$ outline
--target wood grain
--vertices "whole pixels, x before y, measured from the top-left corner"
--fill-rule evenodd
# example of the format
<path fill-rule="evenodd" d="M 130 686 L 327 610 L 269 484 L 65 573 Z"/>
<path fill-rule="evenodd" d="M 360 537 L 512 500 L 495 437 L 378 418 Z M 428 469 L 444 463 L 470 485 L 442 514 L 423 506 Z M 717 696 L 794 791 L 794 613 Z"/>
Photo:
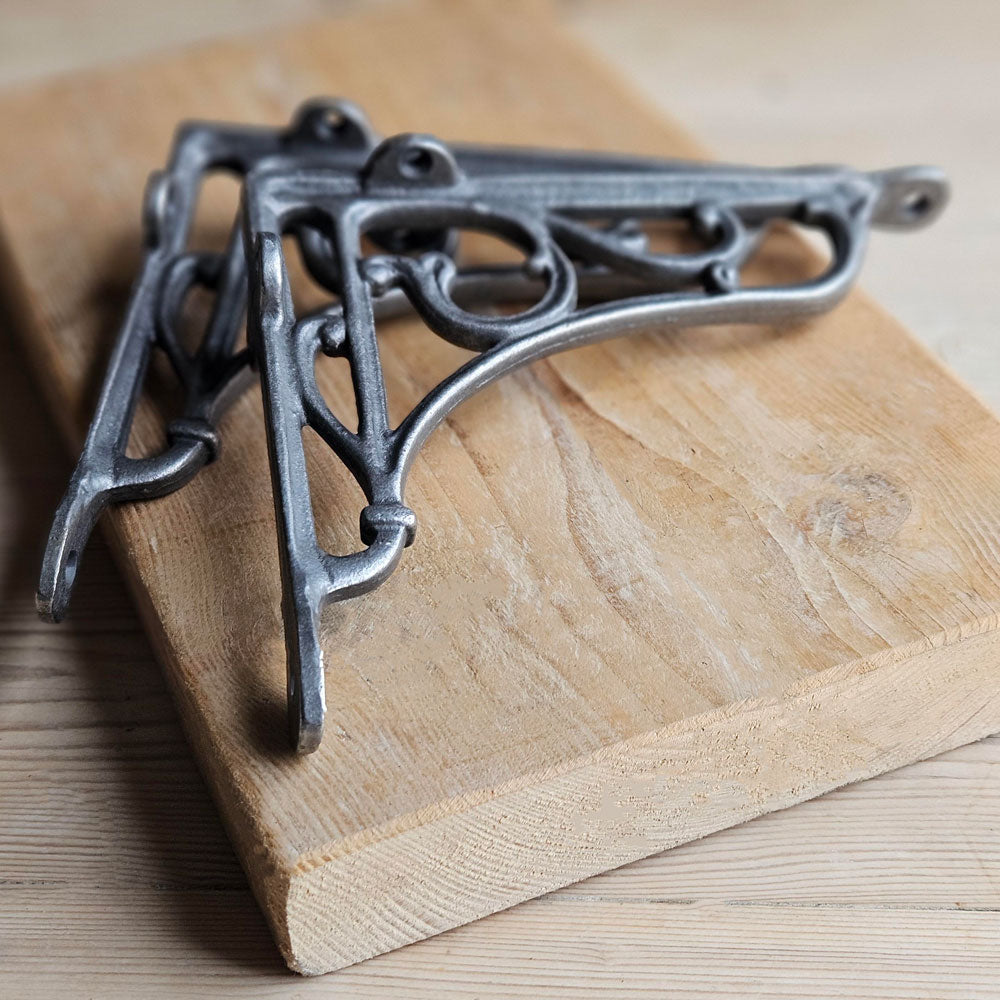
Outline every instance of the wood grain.
<path fill-rule="evenodd" d="M 227 457 L 180 496 L 118 515 L 114 532 L 199 756 L 286 958 L 303 971 L 322 971 L 431 934 L 561 884 L 990 732 L 1000 726 L 996 664 L 996 421 L 883 315 L 858 297 L 826 322 L 779 337 L 767 330 L 655 334 L 540 365 L 470 404 L 435 439 L 413 477 L 412 504 L 422 515 L 421 541 L 399 575 L 372 601 L 346 606 L 329 617 L 329 699 L 341 729 L 315 760 L 289 761 L 275 747 L 282 683 L 274 564 L 257 400 L 246 398 L 226 425 Z M 5 103 L 1 201 L 13 273 L 20 284 L 25 341 L 71 438 L 80 435 L 98 359 L 123 293 L 100 282 L 135 255 L 132 209 L 151 157 L 180 115 L 279 119 L 303 92 L 330 90 L 329 64 L 336 61 L 340 88 L 368 103 L 381 128 L 429 127 L 446 135 L 691 152 L 679 134 L 654 122 L 543 23 L 438 10 L 430 23 L 408 10 L 391 10 L 269 41 L 265 51 L 246 42 L 151 66 L 126 94 L 113 74 L 58 84 Z M 454 357 L 410 326 L 385 338 L 391 397 L 404 408 Z M 352 500 L 331 465 L 320 511 L 332 546 L 353 536 Z M 390 93 L 368 72 L 383 45 L 411 87 Z M 526 95 L 511 65 L 532 65 L 532 91 Z M 79 173 L 69 174 L 59 153 L 70 147 Z M 477 116 L 454 94 L 475 90 Z M 67 224 L 84 216 L 109 220 L 104 227 Z M 28 130 L 44 107 L 48 130 Z M 634 540 L 627 559 L 617 553 L 621 538 Z"/>
<path fill-rule="evenodd" d="M 351 969 L 306 981 L 285 973 L 188 752 L 164 680 L 104 545 L 97 539 L 76 597 L 78 613 L 59 630 L 44 626 L 35 618 L 30 592 L 48 511 L 57 498 L 68 468 L 53 434 L 21 432 L 25 426 L 51 431 L 10 341 L 0 337 L 0 519 L 8 529 L 0 539 L 0 695 L 0 995 L 21 1000 L 213 997 L 575 997 L 595 991 L 609 997 L 857 997 L 992 997 L 999 973 L 1000 851 L 994 831 L 1000 823 L 1000 739 L 992 738 L 651 857 Z"/>

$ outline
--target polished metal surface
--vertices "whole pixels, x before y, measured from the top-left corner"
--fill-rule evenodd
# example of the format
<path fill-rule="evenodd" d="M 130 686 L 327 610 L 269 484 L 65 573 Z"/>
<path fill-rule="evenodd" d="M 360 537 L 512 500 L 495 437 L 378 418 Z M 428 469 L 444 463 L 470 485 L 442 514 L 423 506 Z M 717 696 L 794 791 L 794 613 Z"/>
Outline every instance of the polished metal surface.
<path fill-rule="evenodd" d="M 945 205 L 948 187 L 939 171 L 924 167 L 865 173 L 835 166 L 772 170 L 591 154 L 449 145 L 426 135 L 400 135 L 378 143 L 364 116 L 350 102 L 309 102 L 285 131 L 198 124 L 181 129 L 168 170 L 152 179 L 146 205 L 148 251 L 108 372 L 87 443 L 53 525 L 39 586 L 39 611 L 55 621 L 64 614 L 80 553 L 99 511 L 109 502 L 164 495 L 186 482 L 218 452 L 217 416 L 258 368 L 260 372 L 279 540 L 292 745 L 300 752 L 313 751 L 321 739 L 326 704 L 319 620 L 323 606 L 371 591 L 387 578 L 416 534 L 416 514 L 403 502 L 407 475 L 423 442 L 458 404 L 505 374 L 554 352 L 652 327 L 795 321 L 833 307 L 854 283 L 870 227 L 909 228 L 929 223 Z M 390 426 L 375 321 L 414 309 L 433 333 L 477 354 L 426 395 L 397 427 Z M 305 426 L 313 428 L 353 474 L 369 501 L 360 514 L 359 548 L 348 554 L 326 553 L 317 542 L 302 436 Z M 825 234 L 832 258 L 822 275 L 790 285 L 742 287 L 742 273 L 765 231 L 776 223 L 795 223 Z M 168 427 L 169 448 L 155 458 L 127 459 L 124 448 L 152 346 L 165 351 L 186 393 L 184 413 Z M 185 249 L 199 184 L 210 169 L 228 169 L 244 176 L 244 209 L 225 254 L 192 254 Z M 346 358 L 351 366 L 359 428 L 352 432 L 331 413 L 315 381 L 317 354 Z M 288 234 L 297 241 L 310 274 L 332 295 L 327 309 L 296 316 L 281 239 Z M 462 269 L 453 255 L 462 230 L 485 232 L 514 245 L 523 264 Z M 174 333 L 183 300 L 196 284 L 213 290 L 216 305 L 198 351 L 186 353 Z M 665 222 L 683 227 L 693 248 L 656 250 L 645 229 Z M 248 305 L 248 349 L 234 350 Z M 487 309 L 521 302 L 521 311 Z"/>

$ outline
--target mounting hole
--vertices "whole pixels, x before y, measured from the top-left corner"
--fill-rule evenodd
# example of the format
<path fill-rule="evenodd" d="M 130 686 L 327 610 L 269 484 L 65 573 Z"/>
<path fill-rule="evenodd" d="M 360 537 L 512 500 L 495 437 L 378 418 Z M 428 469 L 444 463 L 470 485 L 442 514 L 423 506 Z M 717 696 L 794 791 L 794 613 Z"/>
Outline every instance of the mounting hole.
<path fill-rule="evenodd" d="M 327 107 L 322 109 L 314 121 L 313 127 L 318 137 L 324 140 L 334 140 L 344 133 L 349 124 L 348 119 L 341 110 L 336 107 Z"/>
<path fill-rule="evenodd" d="M 420 146 L 415 146 L 404 150 L 400 154 L 398 162 L 400 174 L 407 179 L 416 180 L 428 177 L 434 168 L 434 157 L 428 149 Z"/>
<path fill-rule="evenodd" d="M 907 192 L 900 201 L 900 210 L 903 217 L 909 220 L 916 220 L 927 214 L 933 207 L 934 203 L 932 197 L 924 191 L 915 189 Z"/>
<path fill-rule="evenodd" d="M 324 126 L 331 132 L 338 132 L 344 128 L 346 124 L 346 118 L 342 112 L 336 108 L 329 108 L 324 112 L 323 119 Z"/>

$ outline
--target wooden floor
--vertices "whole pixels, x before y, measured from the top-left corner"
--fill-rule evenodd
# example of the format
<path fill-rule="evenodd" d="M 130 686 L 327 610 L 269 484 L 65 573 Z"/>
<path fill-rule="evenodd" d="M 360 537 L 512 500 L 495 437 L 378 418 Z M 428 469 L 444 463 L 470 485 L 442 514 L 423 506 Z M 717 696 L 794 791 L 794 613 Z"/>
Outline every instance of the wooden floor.
<path fill-rule="evenodd" d="M 155 662 L 107 552 L 97 544 L 78 587 L 72 621 L 56 629 L 36 623 L 31 599 L 41 539 L 69 468 L 8 337 L 0 338 L 0 925 L 0 998 L 216 997 L 861 997 L 990 998 L 1000 996 L 1000 739 L 994 738 L 654 857 L 337 974 L 305 981 L 284 970 L 192 762 Z M 907 258 L 931 263 L 922 274 L 892 268 L 892 240 L 880 240 L 864 281 L 995 405 L 1000 407 L 1000 344 L 993 337 L 1000 311 L 993 272 L 1000 247 L 1000 200 L 993 196 L 1000 103 L 994 43 L 1000 18 L 987 4 L 946 5 L 950 14 L 898 2 L 800 6 L 774 5 L 752 25 L 739 25 L 735 4 L 566 4 L 574 28 L 726 157 L 769 161 L 839 159 L 878 166 L 908 159 L 935 160 L 952 170 L 956 202 L 935 233 L 941 253 L 929 255 L 907 242 Z M 78 62 L 112 35 L 114 56 L 127 50 L 130 6 L 10 0 L 0 17 L 0 63 L 10 80 Z M 172 5 L 177 24 L 215 32 L 242 7 L 260 21 L 263 4 L 228 2 L 214 15 L 188 0 Z M 190 37 L 161 23 L 134 37 L 133 47 Z M 54 12 L 69 12 L 57 30 L 43 26 Z M 296 12 L 328 7 L 299 1 Z"/>

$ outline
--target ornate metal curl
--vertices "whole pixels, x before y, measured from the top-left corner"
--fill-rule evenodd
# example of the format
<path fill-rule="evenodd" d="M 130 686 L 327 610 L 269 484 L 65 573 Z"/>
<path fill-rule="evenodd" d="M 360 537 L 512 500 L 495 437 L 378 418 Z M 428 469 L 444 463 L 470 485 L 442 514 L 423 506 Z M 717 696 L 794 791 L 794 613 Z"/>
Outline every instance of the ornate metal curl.
<path fill-rule="evenodd" d="M 777 321 L 805 316 L 834 305 L 855 278 L 869 225 L 908 227 L 929 222 L 943 206 L 948 192 L 939 172 L 923 167 L 867 175 L 835 167 L 771 171 L 581 153 L 444 145 L 427 136 L 400 136 L 380 144 L 363 114 L 348 101 L 307 101 L 284 130 L 196 122 L 180 128 L 166 170 L 151 177 L 145 200 L 146 252 L 80 459 L 54 521 L 42 569 L 37 602 L 42 616 L 59 621 L 65 612 L 81 552 L 100 510 L 109 503 L 162 496 L 189 481 L 219 451 L 218 416 L 249 380 L 253 361 L 260 365 L 281 553 L 291 726 L 294 746 L 305 753 L 319 745 L 325 708 L 318 618 L 322 605 L 371 590 L 387 577 L 414 536 L 416 517 L 402 502 L 407 472 L 426 437 L 460 402 L 509 371 L 559 350 L 658 324 Z M 480 354 L 430 392 L 396 428 L 389 427 L 374 321 L 415 309 L 437 335 Z M 357 479 L 370 501 L 361 514 L 362 549 L 347 555 L 327 554 L 316 541 L 301 435 L 305 425 L 315 428 Z M 824 230 L 833 248 L 833 262 L 822 277 L 793 286 L 740 289 L 740 273 L 766 226 L 783 218 Z M 185 394 L 181 415 L 167 426 L 168 447 L 154 456 L 135 460 L 125 455 L 134 413 L 153 347 L 163 349 Z M 186 247 L 202 180 L 213 169 L 246 177 L 243 220 L 237 218 L 224 253 L 196 253 Z M 320 351 L 349 359 L 355 388 L 360 428 L 350 433 L 330 412 L 315 383 L 315 356 Z M 525 255 L 525 266 L 459 269 L 452 257 L 457 229 L 479 229 L 513 242 Z M 340 300 L 316 315 L 294 316 L 280 238 L 291 233 L 312 276 Z M 704 246 L 696 252 L 653 253 L 639 223 L 649 219 L 684 219 Z M 198 348 L 186 351 L 177 332 L 183 303 L 196 286 L 210 291 L 215 303 Z M 469 304 L 521 302 L 534 302 L 513 316 L 472 313 Z M 246 253 L 251 256 L 249 349 L 235 349 L 248 298 Z M 360 237 L 368 236 L 382 252 L 364 257 Z"/>
<path fill-rule="evenodd" d="M 948 192 L 940 172 L 926 167 L 863 174 L 840 167 L 769 170 L 677 163 L 648 163 L 643 171 L 599 161 L 590 169 L 468 171 L 453 150 L 429 136 L 404 135 L 382 142 L 356 176 L 319 168 L 252 171 L 245 184 L 245 231 L 251 267 L 249 337 L 260 368 L 281 561 L 291 737 L 298 752 L 312 752 L 321 740 L 326 701 L 318 616 L 325 605 L 370 591 L 387 579 L 414 538 L 417 517 L 404 503 L 405 482 L 415 456 L 432 431 L 463 401 L 505 374 L 552 353 L 649 327 L 721 323 L 771 323 L 799 319 L 835 306 L 858 274 L 869 226 L 908 228 L 930 222 L 944 205 Z M 434 333 L 477 355 L 427 394 L 398 426 L 390 427 L 374 323 L 382 303 L 397 303 L 401 293 Z M 410 253 L 403 246 L 365 257 L 361 237 L 382 233 L 442 233 L 459 229 L 480 230 L 512 242 L 526 255 L 520 294 L 527 284 L 539 291 L 533 305 L 514 315 L 482 315 L 459 305 L 464 282 L 502 294 L 510 287 L 511 269 L 463 273 L 441 247 Z M 317 542 L 302 436 L 305 426 L 313 428 L 353 474 L 369 501 L 360 516 L 361 549 L 349 554 L 326 553 Z M 832 250 L 831 264 L 821 276 L 792 285 L 742 288 L 739 277 L 764 228 L 783 219 L 824 232 Z M 281 239 L 307 223 L 308 241 L 339 301 L 320 315 L 295 316 Z M 358 432 L 351 432 L 331 413 L 316 384 L 315 361 L 319 352 L 349 360 L 358 410 Z M 686 219 L 705 247 L 693 253 L 655 253 L 635 234 L 636 221 Z M 602 281 L 612 301 L 582 306 L 582 279 Z"/>
<path fill-rule="evenodd" d="M 108 365 L 94 416 L 77 465 L 55 515 L 43 561 L 36 601 L 41 617 L 58 623 L 65 615 L 81 555 L 100 512 L 110 504 L 161 497 L 183 486 L 220 451 L 218 417 L 254 377 L 248 350 L 235 350 L 246 307 L 246 265 L 240 219 L 236 220 L 225 252 L 191 252 L 187 244 L 200 191 L 207 174 L 224 171 L 242 179 L 251 168 L 290 169 L 311 163 L 356 178 L 379 140 L 363 112 L 349 100 L 324 98 L 306 101 L 282 129 L 223 123 L 191 122 L 179 128 L 166 168 L 151 175 L 144 199 L 144 258 Z M 139 459 L 126 454 L 135 411 L 154 346 L 164 351 L 185 395 L 181 413 L 165 427 L 167 446 L 160 453 Z M 479 176 L 537 170 L 592 171 L 597 163 L 625 172 L 655 169 L 655 160 L 522 149 L 495 149 L 462 144 L 454 149 L 464 169 Z M 327 241 L 305 223 L 294 230 L 310 273 L 322 285 L 335 292 L 340 281 Z M 197 350 L 186 352 L 177 333 L 184 301 L 196 287 L 208 291 L 215 302 Z M 466 276 L 460 282 L 468 299 L 524 296 L 525 280 L 509 272 Z M 390 249 L 445 248 L 445 234 L 435 230 L 407 233 L 400 230 L 373 235 Z M 388 295 L 378 306 L 386 317 L 407 309 L 404 297 Z M 583 280 L 597 296 L 616 290 L 601 275 Z"/>
<path fill-rule="evenodd" d="M 249 380 L 248 354 L 234 351 L 245 308 L 246 269 L 238 218 L 225 253 L 196 253 L 186 248 L 203 179 L 214 170 L 242 176 L 269 158 L 275 167 L 284 159 L 311 156 L 355 170 L 378 141 L 362 112 L 348 101 L 320 100 L 304 103 L 287 129 L 194 122 L 179 128 L 166 168 L 150 175 L 143 206 L 144 257 L 107 369 L 98 402 L 77 466 L 55 515 L 43 561 L 36 602 L 41 616 L 56 623 L 64 617 L 82 552 L 99 514 L 110 503 L 162 496 L 182 486 L 219 452 L 216 419 Z M 157 455 L 138 459 L 125 455 L 134 414 L 154 345 L 164 350 L 186 396 L 180 416 L 167 427 L 167 447 Z M 185 297 L 198 285 L 214 295 L 214 309 L 198 349 L 191 355 L 181 345 L 175 331 Z"/>

